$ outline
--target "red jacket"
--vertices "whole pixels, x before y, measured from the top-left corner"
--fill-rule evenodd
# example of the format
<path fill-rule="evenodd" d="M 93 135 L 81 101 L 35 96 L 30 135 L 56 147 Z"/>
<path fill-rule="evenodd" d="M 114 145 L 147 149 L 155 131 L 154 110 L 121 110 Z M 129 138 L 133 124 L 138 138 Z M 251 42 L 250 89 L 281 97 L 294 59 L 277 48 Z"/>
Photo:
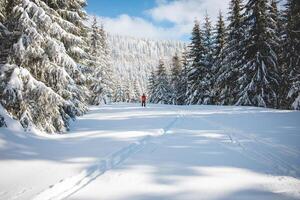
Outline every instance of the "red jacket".
<path fill-rule="evenodd" d="M 146 96 L 144 94 L 141 98 L 143 103 L 144 102 L 146 101 Z"/>

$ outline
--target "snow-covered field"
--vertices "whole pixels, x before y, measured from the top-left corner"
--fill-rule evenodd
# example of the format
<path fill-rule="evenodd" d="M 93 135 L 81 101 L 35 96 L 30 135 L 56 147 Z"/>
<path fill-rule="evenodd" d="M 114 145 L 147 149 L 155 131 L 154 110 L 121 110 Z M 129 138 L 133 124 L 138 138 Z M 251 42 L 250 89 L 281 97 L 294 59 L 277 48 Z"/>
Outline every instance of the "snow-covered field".
<path fill-rule="evenodd" d="M 300 112 L 275 110 L 249 107 L 187 106 L 182 107 L 178 106 L 151 105 L 147 108 L 142 108 L 138 105 L 132 104 L 118 104 L 99 107 L 92 107 L 90 112 L 73 123 L 70 133 L 65 135 L 41 136 L 22 132 L 17 123 L 6 119 L 10 129 L 0 129 L 0 199 L 39 199 L 104 200 L 137 199 L 141 200 L 156 199 L 196 199 L 300 199 Z"/>

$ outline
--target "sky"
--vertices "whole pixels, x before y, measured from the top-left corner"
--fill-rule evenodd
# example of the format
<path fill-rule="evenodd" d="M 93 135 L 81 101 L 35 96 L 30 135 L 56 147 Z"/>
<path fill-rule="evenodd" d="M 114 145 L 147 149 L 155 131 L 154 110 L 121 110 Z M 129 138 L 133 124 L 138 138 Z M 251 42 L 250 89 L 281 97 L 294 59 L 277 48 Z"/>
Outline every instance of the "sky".
<path fill-rule="evenodd" d="M 215 21 L 220 9 L 225 14 L 228 12 L 229 0 L 87 0 L 88 5 L 86 9 L 90 16 L 97 16 L 98 20 L 102 22 L 107 32 L 114 34 L 130 36 L 142 38 L 160 39 L 177 40 L 181 40 L 185 41 L 189 39 L 190 35 L 195 19 L 203 21 L 206 11 L 213 21 Z"/>

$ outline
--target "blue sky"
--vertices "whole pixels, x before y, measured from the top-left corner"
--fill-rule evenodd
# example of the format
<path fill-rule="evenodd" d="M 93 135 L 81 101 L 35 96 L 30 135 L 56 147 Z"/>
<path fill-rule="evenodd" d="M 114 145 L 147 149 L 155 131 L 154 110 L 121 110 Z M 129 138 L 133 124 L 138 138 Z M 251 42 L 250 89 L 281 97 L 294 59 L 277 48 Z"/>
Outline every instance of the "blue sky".
<path fill-rule="evenodd" d="M 186 41 L 190 37 L 190 33 L 192 29 L 195 18 L 202 20 L 206 12 L 206 10 L 214 22 L 220 9 L 226 14 L 229 0 L 87 0 L 88 5 L 86 9 L 89 15 L 96 15 L 101 23 L 103 23 L 106 30 L 113 34 L 124 35 L 136 37 L 147 38 L 161 39 L 182 40 Z"/>
<path fill-rule="evenodd" d="M 88 4 L 87 9 L 88 12 L 103 16 L 112 17 L 110 18 L 116 17 L 122 14 L 127 13 L 128 15 L 140 17 L 144 17 L 146 15 L 141 11 L 147 10 L 153 8 L 156 4 L 157 3 L 153 0 L 88 0 Z"/>

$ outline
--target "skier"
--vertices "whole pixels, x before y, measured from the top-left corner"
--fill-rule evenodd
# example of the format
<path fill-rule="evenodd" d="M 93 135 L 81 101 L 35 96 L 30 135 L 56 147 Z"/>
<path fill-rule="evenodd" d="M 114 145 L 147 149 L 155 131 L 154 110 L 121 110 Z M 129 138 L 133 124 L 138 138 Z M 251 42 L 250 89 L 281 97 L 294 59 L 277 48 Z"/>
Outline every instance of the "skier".
<path fill-rule="evenodd" d="M 146 96 L 143 92 L 143 94 L 141 98 L 142 103 L 142 107 L 146 107 Z"/>

